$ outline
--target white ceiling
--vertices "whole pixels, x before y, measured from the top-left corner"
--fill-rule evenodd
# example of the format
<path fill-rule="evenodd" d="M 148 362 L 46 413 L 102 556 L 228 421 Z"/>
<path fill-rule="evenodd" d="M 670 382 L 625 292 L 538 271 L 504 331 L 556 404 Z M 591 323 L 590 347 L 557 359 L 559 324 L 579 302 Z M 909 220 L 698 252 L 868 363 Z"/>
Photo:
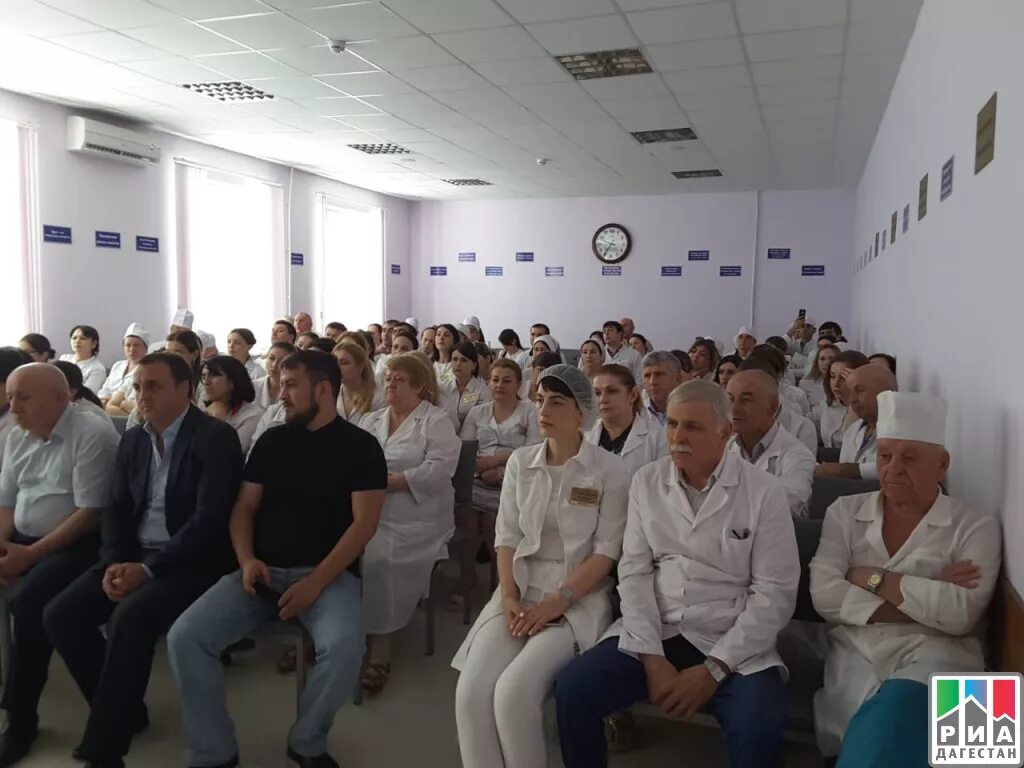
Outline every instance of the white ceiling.
<path fill-rule="evenodd" d="M 0 0 L 0 87 L 93 109 L 100 109 L 218 146 L 300 167 L 370 189 L 415 198 L 541 197 L 851 186 L 857 183 L 915 23 L 922 0 L 391 0 L 331 3 L 327 0 Z M 655 73 L 575 82 L 552 55 L 640 47 Z M 276 97 L 261 103 L 224 104 L 182 89 L 183 82 L 240 79 Z M 700 141 L 642 146 L 628 132 L 691 126 Z M 395 141 L 413 151 L 411 155 L 369 156 L 346 145 Z M 677 180 L 671 172 L 719 168 L 723 178 Z M 443 178 L 485 178 L 493 187 L 456 187 Z M 349 47 L 340 56 L 327 49 L 327 39 L 345 39 Z"/>

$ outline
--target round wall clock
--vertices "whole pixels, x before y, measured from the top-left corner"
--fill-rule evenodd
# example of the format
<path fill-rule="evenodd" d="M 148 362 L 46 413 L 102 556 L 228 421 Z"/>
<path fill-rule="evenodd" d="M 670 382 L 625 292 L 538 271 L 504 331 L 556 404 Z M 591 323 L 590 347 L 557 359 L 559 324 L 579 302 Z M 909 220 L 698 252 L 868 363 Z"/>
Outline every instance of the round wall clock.
<path fill-rule="evenodd" d="M 598 228 L 593 237 L 592 246 L 594 254 L 602 263 L 611 264 L 622 262 L 629 255 L 631 248 L 631 237 L 627 229 L 620 224 L 610 223 Z"/>

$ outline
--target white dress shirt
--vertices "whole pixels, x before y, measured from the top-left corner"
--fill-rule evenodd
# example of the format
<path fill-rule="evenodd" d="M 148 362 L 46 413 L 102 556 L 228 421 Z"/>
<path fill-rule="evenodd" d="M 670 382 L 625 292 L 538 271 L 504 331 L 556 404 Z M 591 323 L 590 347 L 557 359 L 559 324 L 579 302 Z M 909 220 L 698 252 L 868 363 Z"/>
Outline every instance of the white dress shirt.
<path fill-rule="evenodd" d="M 844 432 L 839 461 L 841 463 L 854 463 L 859 464 L 860 474 L 863 479 L 878 479 L 878 474 L 876 460 L 876 437 L 873 429 L 870 435 L 867 434 L 867 424 L 863 419 L 859 419 L 850 425 Z"/>
<path fill-rule="evenodd" d="M 119 437 L 111 423 L 68 404 L 47 440 L 43 440 L 16 426 L 11 431 L 5 444 L 0 479 L 0 507 L 13 507 L 15 530 L 24 536 L 40 538 L 50 533 L 79 508 L 102 509 L 108 501 Z"/>

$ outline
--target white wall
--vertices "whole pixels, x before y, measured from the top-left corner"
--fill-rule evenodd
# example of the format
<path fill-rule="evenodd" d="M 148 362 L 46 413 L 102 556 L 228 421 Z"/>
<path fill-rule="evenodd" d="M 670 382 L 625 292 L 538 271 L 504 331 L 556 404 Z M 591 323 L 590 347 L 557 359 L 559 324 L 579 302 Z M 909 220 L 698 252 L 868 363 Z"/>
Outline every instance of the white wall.
<path fill-rule="evenodd" d="M 798 192 L 733 193 L 498 201 L 424 202 L 415 205 L 412 218 L 413 309 L 422 322 L 457 322 L 470 313 L 478 316 L 490 336 L 511 325 L 524 336 L 533 322 L 546 322 L 563 345 L 576 346 L 606 319 L 630 316 L 655 346 L 686 347 L 694 336 L 711 334 L 729 344 L 739 326 L 754 320 L 761 337 L 785 332 L 801 306 L 820 319 L 847 320 L 849 303 L 849 248 L 853 208 L 852 193 L 838 190 Z M 611 221 L 626 226 L 633 236 L 633 251 L 622 264 L 622 277 L 604 277 L 590 246 L 596 228 Z M 802 263 L 826 265 L 825 277 L 800 277 Z M 767 248 L 792 248 L 790 261 L 767 261 Z M 742 277 L 719 277 L 720 265 L 742 265 Z M 688 250 L 711 250 L 709 262 L 688 261 Z M 682 265 L 682 277 L 661 277 L 662 265 Z M 565 277 L 545 277 L 544 266 L 565 266 Z M 516 251 L 534 251 L 534 263 L 515 263 Z M 447 265 L 448 277 L 429 277 L 430 266 Z M 476 263 L 458 263 L 458 253 L 476 251 Z M 503 266 L 503 277 L 485 277 L 485 266 Z"/>
<path fill-rule="evenodd" d="M 291 311 L 316 311 L 314 292 L 317 192 L 385 210 L 385 262 L 402 264 L 402 278 L 386 276 L 386 312 L 404 315 L 409 308 L 408 263 L 410 202 L 364 190 L 265 161 L 164 134 L 154 134 L 164 153 L 159 166 L 138 167 L 72 153 L 65 149 L 65 116 L 81 112 L 0 90 L 0 117 L 34 125 L 38 135 L 39 223 L 73 227 L 72 245 L 41 243 L 42 329 L 59 353 L 68 351 L 67 333 L 75 323 L 96 325 L 102 339 L 101 357 L 108 365 L 120 357 L 120 337 L 129 322 L 141 320 L 155 337 L 164 332 L 175 307 L 174 218 L 174 157 L 275 181 L 284 187 L 286 206 L 291 182 L 291 206 L 285 213 L 290 227 L 291 251 L 304 253 L 306 265 L 291 267 Z M 94 248 L 94 230 L 121 232 L 121 250 Z M 135 234 L 160 237 L 160 253 L 136 253 L 134 239 Z M 260 341 L 266 341 L 270 329 L 252 329 Z M 18 336 L 0 339 L 0 343 L 16 343 Z M 195 325 L 203 328 L 201 315 Z"/>
<path fill-rule="evenodd" d="M 1024 363 L 1019 353 L 1020 287 L 1024 272 L 1020 256 L 1021 180 L 1024 175 L 1024 148 L 1018 138 L 1024 131 L 1024 53 L 1018 34 L 1024 23 L 1024 5 L 1010 0 L 981 0 L 969 3 L 926 0 L 857 193 L 854 258 L 859 257 L 898 208 L 901 217 L 896 242 L 853 277 L 854 335 L 862 350 L 887 350 L 899 358 L 900 387 L 942 395 L 950 407 L 947 438 L 953 460 L 949 491 L 985 511 L 1002 513 L 1006 546 L 1006 568 L 1017 591 L 1024 592 L 1024 516 L 1020 513 L 1024 500 L 1024 388 Z M 978 175 L 974 175 L 976 114 L 995 90 L 999 92 L 995 161 Z M 941 167 L 952 154 L 955 158 L 953 196 L 939 202 Z M 917 221 L 918 181 L 927 172 L 930 176 L 927 218 Z M 909 203 L 912 211 L 909 233 L 902 235 L 902 208 Z"/>

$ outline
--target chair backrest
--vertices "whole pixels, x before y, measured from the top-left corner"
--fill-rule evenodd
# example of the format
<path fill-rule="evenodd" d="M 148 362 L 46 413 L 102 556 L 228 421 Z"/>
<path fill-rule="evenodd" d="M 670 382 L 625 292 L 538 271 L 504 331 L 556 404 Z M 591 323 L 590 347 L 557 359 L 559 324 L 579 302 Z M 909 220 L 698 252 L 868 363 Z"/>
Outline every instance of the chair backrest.
<path fill-rule="evenodd" d="M 853 479 L 841 478 L 815 477 L 812 483 L 812 493 L 809 508 L 809 517 L 819 520 L 823 519 L 829 506 L 839 497 L 871 492 L 879 490 L 881 484 L 876 480 Z"/>
<path fill-rule="evenodd" d="M 111 417 L 113 424 L 119 435 L 123 435 L 126 429 L 128 418 L 127 416 L 119 416 L 115 415 Z"/>
<path fill-rule="evenodd" d="M 472 487 L 475 474 L 476 459 L 479 443 L 475 440 L 463 440 L 458 465 L 453 480 L 453 484 L 455 491 L 455 504 L 472 504 Z"/>
<path fill-rule="evenodd" d="M 793 518 L 798 548 L 800 564 L 800 578 L 797 596 L 796 609 L 793 618 L 802 621 L 820 622 L 824 621 L 814 608 L 810 593 L 809 574 L 809 564 L 817 550 L 822 528 L 822 523 L 821 519 Z"/>
<path fill-rule="evenodd" d="M 568 365 L 578 366 L 580 355 L 579 350 L 569 349 L 561 349 L 562 355 Z"/>
<path fill-rule="evenodd" d="M 817 449 L 817 461 L 820 463 L 838 463 L 841 449 L 832 447 L 819 446 Z"/>

